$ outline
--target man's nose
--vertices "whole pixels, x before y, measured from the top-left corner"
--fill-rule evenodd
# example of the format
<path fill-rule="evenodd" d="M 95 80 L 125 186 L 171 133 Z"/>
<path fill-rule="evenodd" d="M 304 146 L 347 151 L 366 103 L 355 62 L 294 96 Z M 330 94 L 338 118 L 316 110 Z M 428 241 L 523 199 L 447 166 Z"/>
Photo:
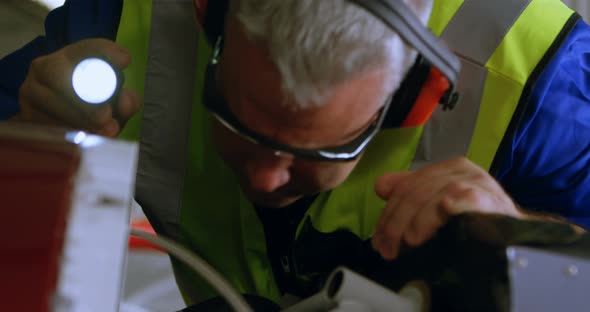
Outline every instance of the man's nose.
<path fill-rule="evenodd" d="M 256 191 L 268 193 L 272 192 L 288 183 L 291 177 L 289 170 L 294 158 L 290 155 L 281 153 L 275 153 L 267 157 L 263 157 L 253 160 L 247 167 L 247 173 L 251 188 Z"/>

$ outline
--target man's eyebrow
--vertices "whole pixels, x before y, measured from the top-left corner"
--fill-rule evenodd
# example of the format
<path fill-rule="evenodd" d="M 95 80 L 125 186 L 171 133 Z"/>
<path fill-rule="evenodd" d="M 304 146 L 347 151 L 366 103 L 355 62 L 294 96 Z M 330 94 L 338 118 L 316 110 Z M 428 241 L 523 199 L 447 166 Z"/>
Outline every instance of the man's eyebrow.
<path fill-rule="evenodd" d="M 339 141 L 342 143 L 347 143 L 353 140 L 363 133 L 364 132 L 378 119 L 384 108 L 382 105 L 377 111 L 371 118 L 368 122 L 364 123 L 360 128 L 353 130 L 348 133 L 345 134 L 343 138 Z"/>

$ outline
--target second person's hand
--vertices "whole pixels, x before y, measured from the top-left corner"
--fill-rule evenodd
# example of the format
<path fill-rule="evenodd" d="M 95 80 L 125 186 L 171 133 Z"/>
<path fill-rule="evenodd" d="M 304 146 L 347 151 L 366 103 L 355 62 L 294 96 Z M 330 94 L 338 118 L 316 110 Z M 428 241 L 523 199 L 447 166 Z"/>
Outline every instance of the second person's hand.
<path fill-rule="evenodd" d="M 118 70 L 122 70 L 130 64 L 131 58 L 127 51 L 113 42 L 105 39 L 86 39 L 65 47 L 51 54 L 37 58 L 31 64 L 26 78 L 19 91 L 19 100 L 20 112 L 14 119 L 39 124 L 55 125 L 68 128 L 79 129 L 114 138 L 121 130 L 129 118 L 140 109 L 141 102 L 139 98 L 133 91 L 126 89 L 121 90 L 117 97 L 105 103 L 97 105 L 85 103 L 75 94 L 72 84 L 72 74 L 75 66 L 82 60 L 92 57 L 98 57 L 106 59 Z"/>

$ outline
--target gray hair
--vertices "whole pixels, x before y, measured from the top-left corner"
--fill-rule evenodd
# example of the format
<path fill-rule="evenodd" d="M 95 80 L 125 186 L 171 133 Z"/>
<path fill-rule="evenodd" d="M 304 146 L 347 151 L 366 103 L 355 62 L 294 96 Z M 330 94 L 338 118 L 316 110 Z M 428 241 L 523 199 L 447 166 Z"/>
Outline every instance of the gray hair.
<path fill-rule="evenodd" d="M 397 35 L 378 19 L 365 10 L 347 1 L 341 0 L 240 0 L 236 13 L 237 18 L 243 25 L 248 36 L 265 44 L 272 61 L 278 69 L 282 77 L 282 88 L 286 95 L 292 96 L 302 110 L 311 102 L 319 107 L 330 93 L 331 88 L 360 74 L 376 70 L 384 70 L 385 77 L 383 97 L 397 89 L 416 57 L 416 52 L 405 44 Z M 404 0 L 425 24 L 431 12 L 433 0 Z"/>

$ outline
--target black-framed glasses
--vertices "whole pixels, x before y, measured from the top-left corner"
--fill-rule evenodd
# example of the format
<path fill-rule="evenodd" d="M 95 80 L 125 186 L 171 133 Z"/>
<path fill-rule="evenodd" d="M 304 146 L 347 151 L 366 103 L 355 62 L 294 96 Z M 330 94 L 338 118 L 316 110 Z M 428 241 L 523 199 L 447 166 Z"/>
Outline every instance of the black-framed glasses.
<path fill-rule="evenodd" d="M 212 55 L 206 70 L 203 94 L 203 104 L 214 117 L 223 125 L 232 132 L 249 141 L 269 148 L 276 151 L 288 153 L 300 158 L 316 160 L 333 161 L 348 161 L 356 159 L 368 145 L 378 132 L 382 125 L 391 102 L 391 96 L 388 97 L 385 104 L 379 111 L 377 117 L 360 135 L 348 142 L 341 145 L 310 149 L 300 148 L 287 145 L 273 140 L 250 129 L 241 123 L 238 119 L 232 112 L 226 100 L 219 94 L 216 82 L 216 73 L 223 42 L 223 38 L 219 37 L 214 48 Z"/>

